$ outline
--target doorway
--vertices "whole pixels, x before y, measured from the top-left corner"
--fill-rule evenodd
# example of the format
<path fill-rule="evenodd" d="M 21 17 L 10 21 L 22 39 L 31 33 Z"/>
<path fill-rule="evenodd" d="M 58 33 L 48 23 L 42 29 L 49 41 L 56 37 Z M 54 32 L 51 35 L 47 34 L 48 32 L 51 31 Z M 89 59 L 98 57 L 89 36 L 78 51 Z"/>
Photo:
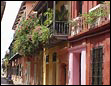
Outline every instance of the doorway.
<path fill-rule="evenodd" d="M 81 51 L 73 53 L 73 57 L 74 59 L 73 64 L 74 62 L 73 66 L 73 70 L 74 72 L 73 73 L 74 85 L 85 85 L 86 83 L 86 51 L 84 50 Z"/>
<path fill-rule="evenodd" d="M 66 85 L 67 81 L 66 83 L 67 75 L 67 65 L 63 63 L 62 62 L 60 69 L 61 71 L 60 76 L 61 79 L 60 82 L 61 80 L 60 84 L 62 85 Z"/>

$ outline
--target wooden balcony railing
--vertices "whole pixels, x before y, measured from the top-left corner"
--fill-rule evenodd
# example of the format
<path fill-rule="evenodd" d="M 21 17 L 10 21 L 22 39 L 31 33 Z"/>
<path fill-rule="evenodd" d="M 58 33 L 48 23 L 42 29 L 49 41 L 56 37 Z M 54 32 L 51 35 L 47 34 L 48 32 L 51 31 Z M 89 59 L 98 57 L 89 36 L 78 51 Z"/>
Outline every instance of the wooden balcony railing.
<path fill-rule="evenodd" d="M 70 32 L 69 31 L 69 22 L 67 21 L 55 21 L 55 27 L 53 27 L 53 23 L 52 23 L 48 26 L 50 29 L 50 30 L 54 36 L 57 35 L 55 36 L 60 35 L 58 36 L 62 35 L 60 36 L 66 36 L 67 35 L 68 36 Z"/>

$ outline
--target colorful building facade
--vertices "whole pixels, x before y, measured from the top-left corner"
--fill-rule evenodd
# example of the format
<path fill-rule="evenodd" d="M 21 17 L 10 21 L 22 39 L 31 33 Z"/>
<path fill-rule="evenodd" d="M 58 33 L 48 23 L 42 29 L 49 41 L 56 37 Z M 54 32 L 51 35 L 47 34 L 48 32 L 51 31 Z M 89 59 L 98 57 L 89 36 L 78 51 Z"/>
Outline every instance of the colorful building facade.
<path fill-rule="evenodd" d="M 18 69 L 19 71 L 20 72 L 14 75 L 13 73 L 12 76 L 14 81 L 21 82 L 21 84 L 34 85 L 87 85 L 98 84 L 96 85 L 105 84 L 110 84 L 110 54 L 110 14 L 107 15 L 105 19 L 103 18 L 99 19 L 92 25 L 87 25 L 85 26 L 82 19 L 80 15 L 85 13 L 89 13 L 101 7 L 103 2 L 95 1 L 25 1 L 27 2 L 23 2 L 21 6 L 15 21 L 14 23 L 13 30 L 16 30 L 17 27 L 19 27 L 20 22 L 24 16 L 26 20 L 31 13 L 36 12 L 39 14 L 42 14 L 49 8 L 53 9 L 53 30 L 57 30 L 55 31 L 57 32 L 53 33 L 53 37 L 50 41 L 47 47 L 43 48 L 41 52 L 42 55 L 40 57 L 37 53 L 35 56 L 30 57 L 26 57 L 20 56 L 16 53 L 10 60 L 12 67 L 15 67 L 15 71 L 16 73 Z M 56 19 L 57 14 L 55 13 L 59 11 L 61 15 L 63 11 L 68 13 L 64 13 L 66 16 Z M 71 27 L 69 23 L 67 23 L 69 19 L 77 22 L 77 26 L 76 27 L 72 25 Z M 104 1 L 107 2 L 108 4 L 108 1 Z"/>

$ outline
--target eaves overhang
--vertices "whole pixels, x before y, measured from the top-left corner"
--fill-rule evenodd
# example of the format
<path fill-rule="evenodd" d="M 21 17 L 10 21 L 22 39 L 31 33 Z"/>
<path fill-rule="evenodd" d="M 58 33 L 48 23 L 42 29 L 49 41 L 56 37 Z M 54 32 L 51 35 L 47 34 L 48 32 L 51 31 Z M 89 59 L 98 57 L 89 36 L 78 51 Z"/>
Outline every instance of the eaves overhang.
<path fill-rule="evenodd" d="M 15 54 L 8 60 L 11 61 L 20 57 L 22 56 L 18 53 Z"/>
<path fill-rule="evenodd" d="M 15 30 L 15 27 L 18 21 L 19 20 L 20 20 L 22 13 L 23 15 L 23 10 L 25 10 L 27 8 L 25 7 L 26 1 L 23 1 L 20 7 L 17 15 L 13 25 L 12 30 Z"/>

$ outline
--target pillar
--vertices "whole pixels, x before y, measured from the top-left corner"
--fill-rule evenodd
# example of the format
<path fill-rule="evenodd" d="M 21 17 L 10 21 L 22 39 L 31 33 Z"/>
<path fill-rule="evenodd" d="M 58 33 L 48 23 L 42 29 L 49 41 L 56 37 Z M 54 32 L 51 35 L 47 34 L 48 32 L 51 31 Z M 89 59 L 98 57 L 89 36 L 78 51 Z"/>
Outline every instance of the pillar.
<path fill-rule="evenodd" d="M 81 51 L 81 85 L 86 85 L 86 50 L 82 50 L 84 51 Z"/>
<path fill-rule="evenodd" d="M 73 53 L 69 53 L 69 65 L 68 78 L 69 80 L 68 85 L 73 85 Z"/>
<path fill-rule="evenodd" d="M 45 52 L 46 54 L 46 49 L 44 47 L 43 54 L 43 85 L 46 85 L 46 55 Z"/>

